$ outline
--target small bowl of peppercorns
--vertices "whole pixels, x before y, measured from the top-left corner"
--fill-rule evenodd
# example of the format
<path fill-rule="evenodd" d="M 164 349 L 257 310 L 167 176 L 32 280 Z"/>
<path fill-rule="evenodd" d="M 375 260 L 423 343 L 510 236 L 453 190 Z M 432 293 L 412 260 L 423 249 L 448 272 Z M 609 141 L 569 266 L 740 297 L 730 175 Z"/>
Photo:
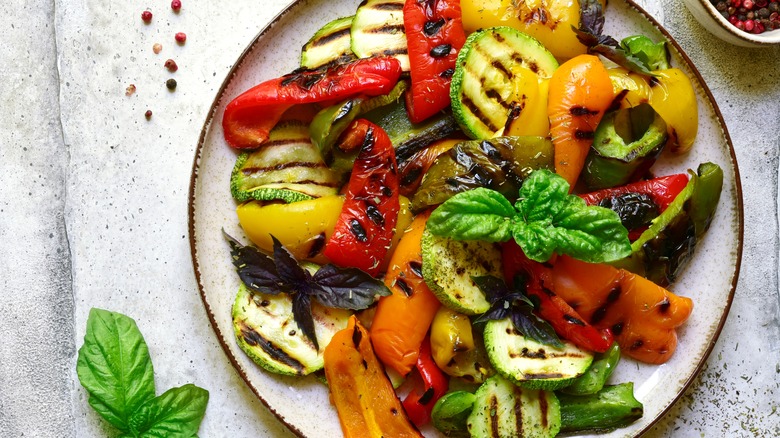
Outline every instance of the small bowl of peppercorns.
<path fill-rule="evenodd" d="M 716 36 L 727 42 L 744 47 L 766 47 L 780 44 L 780 0 L 684 0 L 685 4 L 698 21 L 708 30 Z"/>

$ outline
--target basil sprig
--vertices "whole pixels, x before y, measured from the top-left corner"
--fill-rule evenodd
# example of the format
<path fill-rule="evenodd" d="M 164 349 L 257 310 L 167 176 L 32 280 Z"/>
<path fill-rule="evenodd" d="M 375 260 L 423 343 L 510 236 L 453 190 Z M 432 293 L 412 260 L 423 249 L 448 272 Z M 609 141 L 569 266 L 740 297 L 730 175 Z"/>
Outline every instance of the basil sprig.
<path fill-rule="evenodd" d="M 516 330 L 524 336 L 542 344 L 560 348 L 564 345 L 550 324 L 533 313 L 535 306 L 533 302 L 524 292 L 525 278 L 515 278 L 515 290 L 510 290 L 503 279 L 493 276 L 480 276 L 471 278 L 477 286 L 485 295 L 491 305 L 489 310 L 476 319 L 475 323 L 486 322 L 490 320 L 501 320 L 509 317 Z"/>
<path fill-rule="evenodd" d="M 311 308 L 311 299 L 316 299 L 322 304 L 328 307 L 357 310 L 365 309 L 374 303 L 377 297 L 390 295 L 391 292 L 383 282 L 357 268 L 344 268 L 329 264 L 320 267 L 313 273 L 301 266 L 291 253 L 273 236 L 273 257 L 265 254 L 254 247 L 241 245 L 238 241 L 222 231 L 229 243 L 234 264 L 241 279 L 250 290 L 267 294 L 288 293 L 292 299 L 292 309 L 294 320 L 302 332 L 319 351 Z"/>
<path fill-rule="evenodd" d="M 597 263 L 618 260 L 632 254 L 627 231 L 614 211 L 599 206 L 587 206 L 581 198 L 569 194 L 569 184 L 560 176 L 548 170 L 536 170 L 525 180 L 519 192 L 519 197 L 514 206 L 500 193 L 486 188 L 478 188 L 455 195 L 433 211 L 427 223 L 428 230 L 435 235 L 449 237 L 458 240 L 479 240 L 491 242 L 504 242 L 513 238 L 530 259 L 540 262 L 547 262 L 554 253 L 565 254 L 586 262 Z"/>
<path fill-rule="evenodd" d="M 146 343 L 134 320 L 119 313 L 93 308 L 89 313 L 83 347 L 79 349 L 77 363 L 77 375 L 81 384 L 89 394 L 88 403 L 108 422 L 128 436 L 134 437 L 149 436 L 169 436 L 192 437 L 196 435 L 204 415 L 209 396 L 208 391 L 191 384 L 171 389 L 155 398 L 154 370 Z"/>

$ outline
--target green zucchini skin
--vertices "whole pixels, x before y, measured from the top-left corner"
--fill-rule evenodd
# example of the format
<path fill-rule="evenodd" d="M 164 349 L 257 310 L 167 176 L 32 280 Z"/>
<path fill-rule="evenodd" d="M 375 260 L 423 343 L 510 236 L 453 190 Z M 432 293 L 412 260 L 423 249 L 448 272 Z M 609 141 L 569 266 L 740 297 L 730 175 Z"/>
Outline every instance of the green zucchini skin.
<path fill-rule="evenodd" d="M 593 360 L 593 354 L 577 347 L 568 341 L 564 341 L 564 348 L 558 348 L 542 344 L 525 337 L 516 330 L 510 319 L 489 321 L 485 326 L 484 333 L 484 339 L 489 358 L 493 366 L 499 373 L 515 384 L 523 387 L 536 389 L 555 390 L 567 386 L 587 371 Z"/>
<path fill-rule="evenodd" d="M 274 295 L 257 293 L 249 290 L 243 283 L 239 289 L 232 311 L 234 331 L 239 347 L 258 365 L 270 372 L 287 375 L 303 376 L 323 368 L 324 362 L 322 353 L 334 334 L 347 326 L 351 312 L 341 309 L 328 308 L 313 302 L 312 311 L 314 315 L 315 331 L 320 348 L 318 352 L 297 326 L 292 313 L 292 298 L 284 292 Z"/>
<path fill-rule="evenodd" d="M 316 32 L 308 42 L 302 47 L 301 60 L 301 66 L 310 69 L 314 69 L 337 62 L 344 62 L 356 58 L 351 49 L 351 26 L 355 15 L 351 16 L 339 18 L 326 24 Z"/>
<path fill-rule="evenodd" d="M 481 385 L 475 394 L 475 399 L 471 413 L 467 421 L 467 426 L 470 436 L 476 438 L 515 438 L 519 437 L 530 438 L 551 438 L 556 436 L 560 430 L 561 420 L 560 405 L 556 396 L 552 391 L 522 388 L 501 376 L 494 376 Z"/>
<path fill-rule="evenodd" d="M 365 0 L 357 9 L 351 28 L 351 48 L 354 54 L 361 58 L 368 58 L 376 56 L 388 56 L 395 57 L 400 63 L 403 71 L 408 72 L 410 68 L 403 15 L 404 0 Z"/>
<path fill-rule="evenodd" d="M 426 230 L 423 234 L 422 241 L 422 270 L 425 281 L 431 290 L 444 305 L 465 315 L 476 315 L 486 312 L 490 307 L 490 303 L 486 299 L 484 294 L 476 285 L 470 277 L 490 275 L 498 277 L 502 277 L 502 266 L 501 251 L 496 244 L 479 241 L 459 241 L 445 237 L 435 236 Z"/>
<path fill-rule="evenodd" d="M 470 35 L 459 53 L 451 83 L 450 94 L 454 116 L 465 133 L 470 137 L 476 139 L 490 138 L 506 124 L 515 92 L 512 81 L 514 68 L 521 66 L 529 69 L 537 74 L 541 80 L 549 78 L 558 66 L 557 60 L 539 41 L 530 36 L 510 27 L 494 27 L 475 32 Z"/>
<path fill-rule="evenodd" d="M 309 136 L 309 124 L 299 120 L 289 120 L 278 123 L 272 130 L 267 141 L 257 150 L 239 155 L 231 175 L 231 192 L 236 201 L 243 202 L 250 200 L 295 202 L 328 195 L 336 194 L 341 184 L 338 174 L 328 168 Z"/>

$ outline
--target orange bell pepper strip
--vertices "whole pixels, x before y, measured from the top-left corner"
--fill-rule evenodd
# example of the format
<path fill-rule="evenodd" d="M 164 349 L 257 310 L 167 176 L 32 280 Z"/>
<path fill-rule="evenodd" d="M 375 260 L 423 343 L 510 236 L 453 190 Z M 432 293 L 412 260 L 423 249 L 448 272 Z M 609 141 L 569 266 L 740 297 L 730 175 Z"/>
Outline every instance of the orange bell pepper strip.
<path fill-rule="evenodd" d="M 608 72 L 597 56 L 590 55 L 579 55 L 562 64 L 554 73 L 550 80 L 547 111 L 550 121 L 550 131 L 554 148 L 556 173 L 564 177 L 573 189 L 576 183 L 593 140 L 594 132 L 605 112 L 611 105 L 614 98 L 612 83 Z"/>
<path fill-rule="evenodd" d="M 590 264 L 564 256 L 559 256 L 552 270 L 553 289 L 588 322 L 596 327 L 610 329 L 624 354 L 645 363 L 660 364 L 666 362 L 674 353 L 677 343 L 676 329 L 688 319 L 693 308 L 693 300 L 675 294 L 636 274 L 604 264 Z"/>
<path fill-rule="evenodd" d="M 347 327 L 334 335 L 324 352 L 324 368 L 328 383 L 331 401 L 336 407 L 343 433 L 346 438 L 381 437 L 423 437 L 408 418 L 393 388 L 372 348 L 368 333 L 355 316 L 351 316 Z"/>
<path fill-rule="evenodd" d="M 392 256 L 385 278 L 385 283 L 392 292 L 389 296 L 383 297 L 379 300 L 375 316 L 371 325 L 371 337 L 376 353 L 385 365 L 404 375 L 408 374 L 416 363 L 421 345 L 440 306 L 440 302 L 430 290 L 423 279 L 421 269 L 422 265 L 421 242 L 423 233 L 430 211 L 417 215 L 401 239 Z"/>

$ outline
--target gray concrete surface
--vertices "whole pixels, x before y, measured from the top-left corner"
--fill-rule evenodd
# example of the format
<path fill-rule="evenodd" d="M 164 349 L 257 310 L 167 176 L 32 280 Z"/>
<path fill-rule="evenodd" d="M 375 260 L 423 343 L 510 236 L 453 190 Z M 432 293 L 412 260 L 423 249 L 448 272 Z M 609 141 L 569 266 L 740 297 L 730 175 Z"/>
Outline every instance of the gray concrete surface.
<path fill-rule="evenodd" d="M 88 407 L 85 394 L 75 378 L 75 352 L 82 342 L 87 314 L 91 307 L 109 308 L 135 318 L 149 345 L 155 367 L 158 392 L 190 381 L 211 390 L 211 399 L 200 437 L 289 436 L 247 389 L 224 356 L 210 328 L 193 279 L 187 236 L 187 193 L 192 156 L 207 109 L 226 72 L 247 43 L 288 0 L 221 2 L 186 0 L 180 14 L 171 13 L 168 0 L 155 2 L 76 0 L 35 3 L 13 0 L 0 4 L 4 19 L 0 29 L 0 101 L 6 115 L 0 121 L 0 328 L 0 437 L 73 437 L 115 436 Z M 752 50 L 729 46 L 707 33 L 677 0 L 647 0 L 647 6 L 681 44 L 703 74 L 721 108 L 735 145 L 745 194 L 745 247 L 739 285 L 728 322 L 703 373 L 682 400 L 648 436 L 777 436 L 780 414 L 777 409 L 780 362 L 778 291 L 778 162 L 780 146 L 780 48 Z M 173 75 L 162 68 L 166 58 L 174 58 L 181 69 Z M 155 15 L 151 24 L 144 25 L 139 14 L 148 6 Z M 188 42 L 180 47 L 172 38 L 177 31 L 187 32 Z M 176 92 L 169 92 L 163 83 L 171 76 L 178 80 Z M 132 83 L 138 88 L 133 96 L 125 96 L 125 88 Z M 159 56 L 151 51 L 155 41 L 164 45 Z M 154 113 L 149 122 L 142 116 L 148 108 Z"/>

